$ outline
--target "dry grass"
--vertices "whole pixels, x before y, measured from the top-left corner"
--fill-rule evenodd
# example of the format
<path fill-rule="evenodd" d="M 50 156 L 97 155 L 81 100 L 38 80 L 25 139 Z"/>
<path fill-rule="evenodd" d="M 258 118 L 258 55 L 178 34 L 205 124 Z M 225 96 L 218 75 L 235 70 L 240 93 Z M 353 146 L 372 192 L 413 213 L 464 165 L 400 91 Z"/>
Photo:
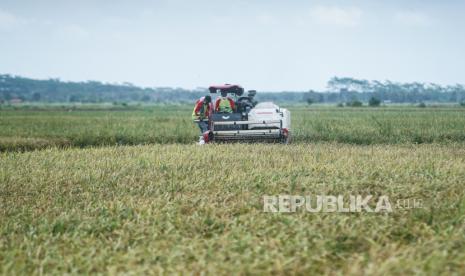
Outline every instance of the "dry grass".
<path fill-rule="evenodd" d="M 123 273 L 146 274 L 172 273 L 195 274 L 263 274 L 387 274 L 459 274 L 465 270 L 465 168 L 465 147 L 461 144 L 387 145 L 362 146 L 320 143 L 312 145 L 210 145 L 202 147 L 191 145 L 122 146 L 91 149 L 52 149 L 24 153 L 10 152 L 0 154 L 0 271 L 4 274 Z M 305 213 L 279 214 L 263 213 L 262 196 L 279 194 L 364 194 L 387 195 L 392 200 L 411 198 L 423 199 L 424 209 L 396 210 L 389 214 L 366 214 Z"/>

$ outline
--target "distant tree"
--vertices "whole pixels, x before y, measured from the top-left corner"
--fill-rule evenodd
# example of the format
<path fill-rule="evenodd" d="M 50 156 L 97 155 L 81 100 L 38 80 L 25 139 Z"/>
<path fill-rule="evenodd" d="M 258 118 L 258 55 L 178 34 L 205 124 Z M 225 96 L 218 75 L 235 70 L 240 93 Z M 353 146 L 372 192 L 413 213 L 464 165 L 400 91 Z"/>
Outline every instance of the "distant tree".
<path fill-rule="evenodd" d="M 79 102 L 80 100 L 79 96 L 75 95 L 71 95 L 69 99 L 69 102 Z"/>
<path fill-rule="evenodd" d="M 361 101 L 357 100 L 353 100 L 345 104 L 348 106 L 353 107 L 359 107 L 363 106 L 363 103 Z"/>
<path fill-rule="evenodd" d="M 343 103 L 339 103 L 338 102 L 337 107 L 344 107 L 344 104 Z"/>
<path fill-rule="evenodd" d="M 420 108 L 425 108 L 426 106 L 427 105 L 423 102 L 420 103 L 416 106 Z"/>
<path fill-rule="evenodd" d="M 4 100 L 9 101 L 12 99 L 11 93 L 7 91 L 7 92 L 4 93 Z"/>
<path fill-rule="evenodd" d="M 328 88 L 332 91 L 342 91 L 340 90 L 349 91 L 358 91 L 356 92 L 370 91 L 371 89 L 371 84 L 369 81 L 365 80 L 360 80 L 352 78 L 344 77 L 342 78 L 334 77 L 329 80 L 327 84 Z"/>
<path fill-rule="evenodd" d="M 378 98 L 374 97 L 371 97 L 369 101 L 369 106 L 373 107 L 377 107 L 380 106 L 381 102 Z"/>
<path fill-rule="evenodd" d="M 41 94 L 38 92 L 36 92 L 32 94 L 32 101 L 33 101 L 37 102 L 41 100 Z"/>
<path fill-rule="evenodd" d="M 151 99 L 149 95 L 145 95 L 141 97 L 141 101 L 145 102 L 149 102 Z"/>
<path fill-rule="evenodd" d="M 314 100 L 312 98 L 308 98 L 306 102 L 307 102 L 308 105 L 310 105 L 314 103 Z"/>

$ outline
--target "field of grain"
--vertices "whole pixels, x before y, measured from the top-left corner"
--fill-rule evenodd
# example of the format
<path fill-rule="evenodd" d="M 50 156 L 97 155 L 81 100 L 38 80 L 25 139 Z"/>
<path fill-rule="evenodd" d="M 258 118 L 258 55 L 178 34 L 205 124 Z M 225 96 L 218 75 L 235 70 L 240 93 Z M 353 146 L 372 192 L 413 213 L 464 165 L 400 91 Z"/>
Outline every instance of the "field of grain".
<path fill-rule="evenodd" d="M 31 273 L 93 273 L 97 272 L 170 273 L 174 272 L 193 273 L 292 273 L 407 274 L 425 272 L 430 274 L 457 272 L 465 270 L 465 193 L 463 188 L 465 176 L 465 148 L 459 145 L 363 146 L 324 143 L 315 145 L 214 145 L 206 147 L 191 145 L 174 145 L 126 146 L 95 149 L 55 149 L 22 153 L 3 153 L 0 158 L 1 208 L 0 266 L 2 274 Z M 278 194 L 369 194 L 389 196 L 391 201 L 414 198 L 424 201 L 421 209 L 394 209 L 392 213 L 264 213 L 262 196 Z"/>
<path fill-rule="evenodd" d="M 155 274 L 292 274 L 431 274 L 461 274 L 465 269 L 465 111 L 458 108 L 415 108 L 353 109 L 293 107 L 294 142 L 290 145 L 268 144 L 243 144 L 195 145 L 197 130 L 190 122 L 190 107 L 153 107 L 134 110 L 34 110 L 0 110 L 0 274 L 88 274 L 92 273 Z M 264 213 L 264 195 L 326 195 L 343 196 L 358 195 L 389 198 L 393 208 L 389 213 L 352 212 L 348 213 L 326 212 L 309 213 L 302 209 L 293 213 Z M 411 199 L 422 203 L 414 208 L 404 204 Z"/>
<path fill-rule="evenodd" d="M 37 149 L 52 146 L 71 147 L 82 147 L 108 145 L 167 144 L 177 143 L 190 144 L 197 139 L 198 129 L 190 120 L 191 106 L 155 106 L 129 110 L 109 110 L 105 109 L 85 110 L 74 109 L 14 110 L 0 110 L 0 151 Z M 334 142 L 358 144 L 442 143 L 465 142 L 465 108 L 429 108 L 403 107 L 368 108 L 327 108 L 291 107 L 292 119 L 293 141 L 297 143 Z"/>

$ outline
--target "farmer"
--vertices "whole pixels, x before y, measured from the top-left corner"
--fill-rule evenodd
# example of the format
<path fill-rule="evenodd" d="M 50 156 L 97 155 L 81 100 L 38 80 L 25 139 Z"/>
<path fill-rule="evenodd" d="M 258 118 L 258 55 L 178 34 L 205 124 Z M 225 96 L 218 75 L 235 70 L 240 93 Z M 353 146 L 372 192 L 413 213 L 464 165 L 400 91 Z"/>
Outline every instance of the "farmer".
<path fill-rule="evenodd" d="M 221 91 L 221 97 L 217 98 L 215 102 L 215 111 L 219 113 L 231 113 L 233 112 L 235 108 L 235 104 L 233 100 L 229 97 L 227 96 L 227 92 L 225 91 Z"/>
<path fill-rule="evenodd" d="M 209 125 L 208 121 L 213 108 L 212 105 L 211 100 L 211 96 L 207 95 L 203 97 L 202 97 L 198 100 L 197 100 L 193 111 L 192 116 L 193 121 L 198 123 L 199 128 L 201 132 L 200 138 L 199 140 L 199 144 L 203 144 L 204 143 L 203 134 L 209 129 Z"/>

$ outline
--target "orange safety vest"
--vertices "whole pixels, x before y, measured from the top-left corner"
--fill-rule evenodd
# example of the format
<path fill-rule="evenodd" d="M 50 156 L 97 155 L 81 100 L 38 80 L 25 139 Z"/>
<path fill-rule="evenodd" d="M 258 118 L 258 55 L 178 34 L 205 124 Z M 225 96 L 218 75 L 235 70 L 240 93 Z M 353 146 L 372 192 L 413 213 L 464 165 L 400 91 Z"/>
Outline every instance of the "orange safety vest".
<path fill-rule="evenodd" d="M 195 120 L 203 120 L 210 117 L 212 106 L 210 102 L 207 106 L 205 103 L 205 97 L 203 97 L 196 101 L 192 115 L 192 119 Z"/>

